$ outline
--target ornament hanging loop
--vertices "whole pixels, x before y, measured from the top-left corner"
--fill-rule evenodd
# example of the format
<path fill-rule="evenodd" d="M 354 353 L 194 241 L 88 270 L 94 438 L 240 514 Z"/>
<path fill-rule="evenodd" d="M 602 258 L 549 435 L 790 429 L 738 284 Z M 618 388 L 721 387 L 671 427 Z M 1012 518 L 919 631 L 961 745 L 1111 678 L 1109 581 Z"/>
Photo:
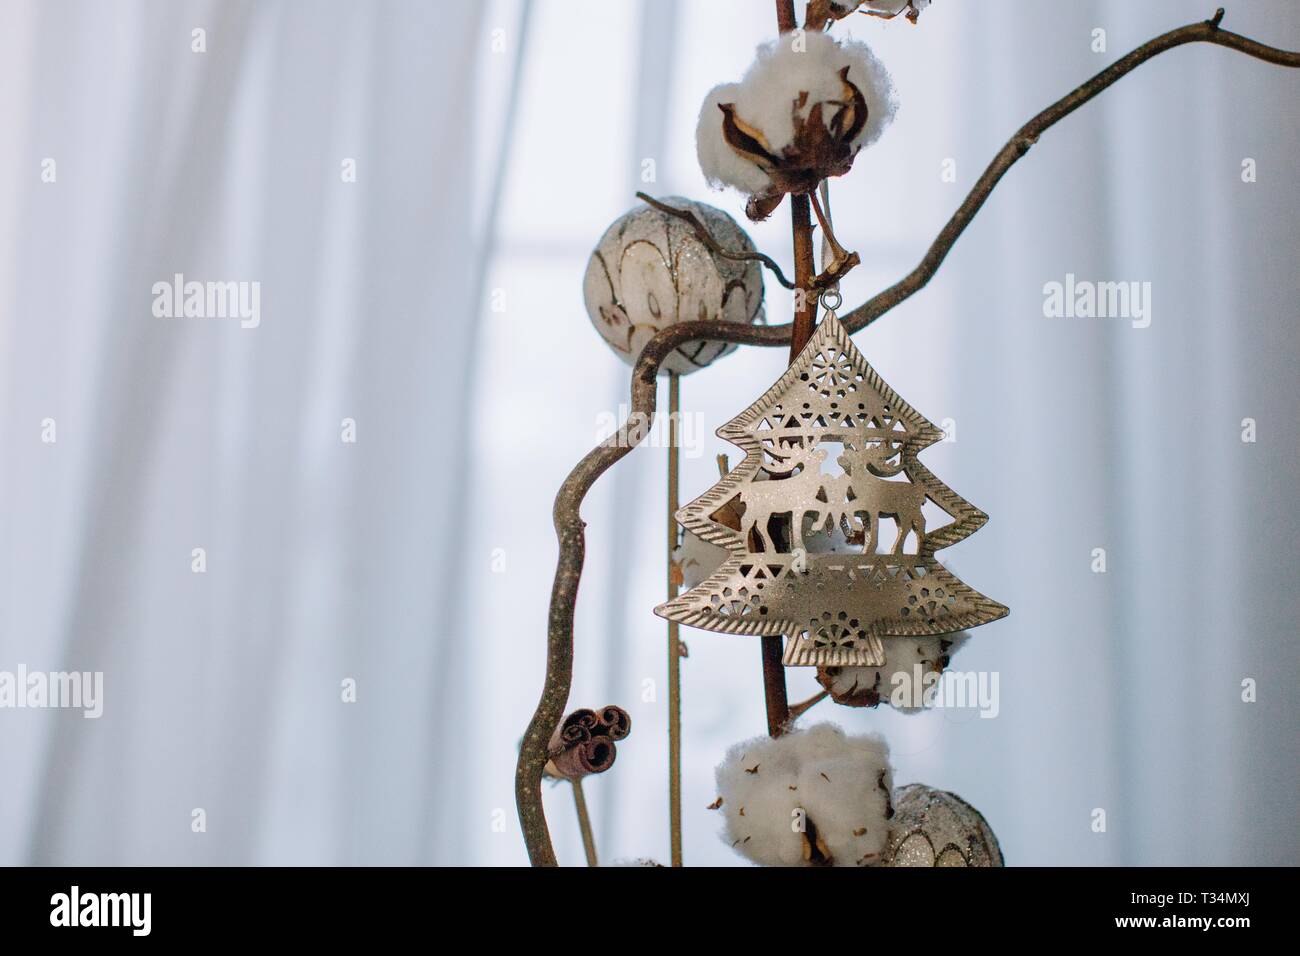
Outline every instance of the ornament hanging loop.
<path fill-rule="evenodd" d="M 833 315 L 842 304 L 842 297 L 837 288 L 832 287 L 824 290 L 820 293 L 819 301 L 823 309 Z"/>

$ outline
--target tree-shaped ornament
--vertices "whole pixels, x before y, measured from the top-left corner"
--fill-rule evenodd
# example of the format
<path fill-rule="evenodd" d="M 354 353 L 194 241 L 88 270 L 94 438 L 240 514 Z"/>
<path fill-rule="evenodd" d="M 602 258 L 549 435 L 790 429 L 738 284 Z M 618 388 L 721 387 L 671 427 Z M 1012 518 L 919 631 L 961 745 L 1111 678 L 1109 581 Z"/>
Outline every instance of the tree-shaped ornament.
<path fill-rule="evenodd" d="M 786 666 L 880 666 L 887 662 L 882 638 L 951 633 L 1002 618 L 1009 610 L 967 586 L 936 561 L 935 552 L 966 538 L 986 522 L 987 516 L 948 488 L 917 460 L 920 451 L 943 438 L 942 432 L 905 402 L 869 366 L 838 319 L 830 311 L 793 364 L 759 400 L 716 433 L 745 451 L 745 458 L 717 484 L 676 513 L 683 528 L 730 551 L 722 565 L 699 585 L 655 609 L 657 614 L 688 625 L 726 633 L 786 636 Z M 926 510 L 953 519 L 930 528 Z"/>

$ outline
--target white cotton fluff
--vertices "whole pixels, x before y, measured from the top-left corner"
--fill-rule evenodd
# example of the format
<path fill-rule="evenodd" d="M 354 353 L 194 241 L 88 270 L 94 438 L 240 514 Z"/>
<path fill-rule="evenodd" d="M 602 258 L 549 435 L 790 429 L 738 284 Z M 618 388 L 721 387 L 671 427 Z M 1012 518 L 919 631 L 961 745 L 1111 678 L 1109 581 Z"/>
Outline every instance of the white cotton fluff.
<path fill-rule="evenodd" d="M 849 40 L 839 41 L 823 32 L 806 32 L 802 34 L 788 34 L 760 48 L 756 60 L 742 81 L 735 101 L 737 115 L 763 132 L 772 151 L 780 153 L 793 139 L 792 105 L 803 90 L 809 92 L 808 101 L 800 112 L 804 117 L 816 102 L 843 101 L 844 90 L 838 73 L 849 66 L 848 80 L 860 89 L 868 104 L 868 120 L 851 145 L 858 147 L 869 145 L 876 140 L 892 118 L 896 108 L 891 80 L 887 71 L 865 44 Z M 823 107 L 824 119 L 830 120 L 829 109 Z"/>
<path fill-rule="evenodd" d="M 949 660 L 970 636 L 963 631 L 944 635 L 913 637 L 883 638 L 883 644 L 888 662 L 880 667 L 838 667 L 826 668 L 819 672 L 819 679 L 836 701 L 853 706 L 874 706 L 878 703 L 885 703 L 904 713 L 913 713 L 924 710 L 922 694 L 925 690 L 925 675 L 942 673 Z M 921 676 L 921 684 L 916 681 L 918 672 Z"/>
<path fill-rule="evenodd" d="M 740 82 L 716 87 L 706 96 L 697 126 L 697 151 L 701 168 L 712 186 L 730 185 L 750 195 L 763 192 L 770 184 L 770 178 L 752 161 L 741 156 L 723 139 L 721 103 L 735 103 L 737 118 L 762 132 L 770 151 L 778 155 L 795 138 L 791 106 L 803 91 L 809 94 L 800 116 L 806 117 L 816 102 L 844 100 L 844 90 L 838 72 L 849 66 L 848 79 L 860 89 L 868 105 L 868 120 L 850 145 L 858 149 L 875 141 L 891 120 L 896 109 L 891 78 L 882 64 L 864 44 L 848 40 L 839 41 L 822 32 L 797 32 L 784 35 L 758 49 L 757 58 Z M 829 122 L 834 109 L 823 106 L 823 120 Z"/>
<path fill-rule="evenodd" d="M 877 735 L 849 736 L 833 724 L 823 723 L 776 738 L 761 737 L 733 746 L 715 772 L 725 823 L 725 840 L 754 863 L 769 866 L 806 866 L 826 862 L 815 857 L 828 855 L 835 866 L 868 866 L 879 862 L 888 840 L 892 777 L 885 740 Z"/>
<path fill-rule="evenodd" d="M 763 193 L 771 184 L 769 176 L 756 164 L 736 151 L 725 141 L 722 131 L 723 116 L 718 104 L 735 102 L 741 85 L 733 83 L 720 85 L 711 90 L 706 97 L 697 123 L 696 138 L 699 163 L 710 185 L 719 188 L 730 185 L 749 195 Z"/>

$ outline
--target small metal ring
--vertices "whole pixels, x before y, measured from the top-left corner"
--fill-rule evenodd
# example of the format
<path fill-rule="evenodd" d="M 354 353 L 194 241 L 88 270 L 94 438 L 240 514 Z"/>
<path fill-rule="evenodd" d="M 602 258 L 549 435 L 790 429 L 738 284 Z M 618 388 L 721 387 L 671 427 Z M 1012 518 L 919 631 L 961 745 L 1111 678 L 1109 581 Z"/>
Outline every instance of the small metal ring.
<path fill-rule="evenodd" d="M 821 293 L 820 302 L 823 308 L 832 312 L 838 309 L 842 303 L 842 298 L 838 289 L 828 288 Z"/>

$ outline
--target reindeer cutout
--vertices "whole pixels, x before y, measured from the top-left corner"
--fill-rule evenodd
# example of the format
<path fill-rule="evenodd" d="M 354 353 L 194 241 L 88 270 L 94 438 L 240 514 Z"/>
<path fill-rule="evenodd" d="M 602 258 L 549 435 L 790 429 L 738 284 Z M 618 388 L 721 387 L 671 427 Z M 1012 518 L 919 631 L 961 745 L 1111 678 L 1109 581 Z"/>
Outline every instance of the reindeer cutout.
<path fill-rule="evenodd" d="M 909 481 L 891 481 L 873 475 L 872 459 L 847 453 L 836 458 L 845 474 L 827 480 L 825 492 L 828 503 L 828 515 L 832 523 L 842 528 L 851 542 L 864 541 L 864 554 L 875 554 L 878 546 L 879 518 L 888 517 L 895 519 L 898 531 L 890 553 L 901 556 L 908 535 L 915 532 L 919 554 L 924 543 L 925 523 L 923 508 L 927 496 L 924 488 Z"/>
<path fill-rule="evenodd" d="M 771 536 L 769 525 L 772 516 L 789 514 L 791 518 L 790 550 L 800 552 L 806 550 L 803 538 L 803 523 L 808 513 L 821 514 L 826 510 L 819 506 L 824 497 L 823 485 L 831 479 L 821 474 L 820 467 L 827 457 L 827 452 L 812 445 L 792 444 L 767 449 L 767 454 L 777 463 L 763 466 L 772 480 L 749 483 L 741 488 L 739 498 L 744 507 L 741 525 L 742 540 L 749 542 L 751 533 L 756 530 L 765 552 L 774 554 L 778 549 Z"/>

